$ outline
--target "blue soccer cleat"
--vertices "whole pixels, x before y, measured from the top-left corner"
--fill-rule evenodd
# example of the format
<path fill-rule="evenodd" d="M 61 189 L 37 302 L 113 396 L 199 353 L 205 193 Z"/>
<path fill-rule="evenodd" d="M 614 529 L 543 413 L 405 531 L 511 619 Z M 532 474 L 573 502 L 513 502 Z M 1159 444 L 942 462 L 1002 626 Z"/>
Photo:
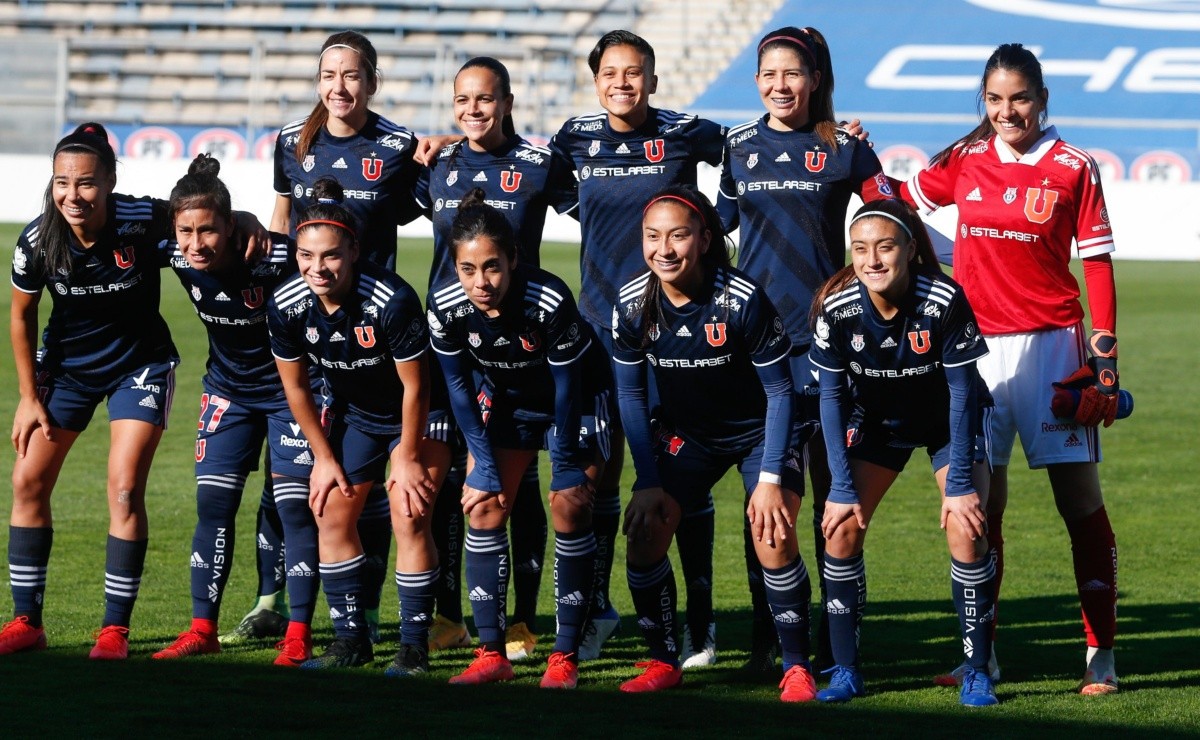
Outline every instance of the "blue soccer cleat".
<path fill-rule="evenodd" d="M 995 693 L 993 683 L 986 670 L 973 669 L 963 675 L 960 699 L 962 705 L 979 707 L 997 705 L 999 701 Z"/>
<path fill-rule="evenodd" d="M 865 687 L 861 676 L 855 668 L 836 665 L 822 673 L 833 673 L 828 687 L 818 692 L 816 698 L 820 701 L 830 703 L 843 703 L 866 695 Z"/>

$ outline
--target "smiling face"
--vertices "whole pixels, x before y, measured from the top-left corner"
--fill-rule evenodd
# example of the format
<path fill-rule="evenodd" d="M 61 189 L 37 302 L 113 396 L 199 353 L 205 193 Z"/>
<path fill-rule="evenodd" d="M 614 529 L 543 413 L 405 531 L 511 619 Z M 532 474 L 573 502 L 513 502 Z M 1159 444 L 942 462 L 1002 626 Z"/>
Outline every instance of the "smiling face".
<path fill-rule="evenodd" d="M 872 302 L 888 318 L 907 290 L 910 277 L 910 262 L 916 254 L 912 241 L 899 225 L 889 219 L 876 216 L 869 216 L 855 221 L 850 228 L 850 244 L 851 260 L 856 277 L 868 289 Z"/>
<path fill-rule="evenodd" d="M 108 172 L 96 154 L 82 151 L 73 151 L 68 149 L 59 153 L 53 161 L 52 196 L 54 204 L 81 243 L 86 246 L 94 242 L 97 235 L 106 222 L 108 198 L 115 186 L 115 174 Z"/>
<path fill-rule="evenodd" d="M 797 51 L 779 44 L 763 52 L 755 79 L 762 102 L 769 115 L 768 127 L 778 130 L 794 130 L 804 126 L 809 122 L 809 104 L 812 93 L 818 88 L 821 73 L 811 71 Z"/>
<path fill-rule="evenodd" d="M 306 283 L 329 313 L 336 309 L 352 287 L 354 272 L 353 266 L 358 256 L 358 249 L 352 236 L 346 230 L 330 225 L 319 225 L 302 229 L 298 234 L 296 255 L 299 271 Z"/>
<path fill-rule="evenodd" d="M 454 83 L 454 114 L 456 122 L 467 139 L 472 150 L 481 152 L 499 147 L 506 139 L 503 129 L 503 118 L 511 113 L 514 96 L 504 94 L 500 78 L 491 70 L 484 67 L 470 67 L 459 72 Z"/>
<path fill-rule="evenodd" d="M 481 235 L 457 245 L 455 252 L 455 269 L 461 284 L 472 304 L 486 316 L 497 317 L 502 302 L 508 291 L 514 264 L 491 237 Z"/>
<path fill-rule="evenodd" d="M 1048 90 L 1034 90 L 1026 77 L 1019 72 L 997 67 L 987 78 L 983 95 L 987 117 L 998 137 L 1018 155 L 1024 155 L 1041 136 L 1040 118 L 1048 99 Z"/>
<path fill-rule="evenodd" d="M 348 48 L 334 47 L 326 50 L 321 57 L 318 75 L 318 96 L 328 112 L 327 128 L 334 136 L 349 136 L 361 129 L 366 123 L 368 112 L 367 106 L 369 97 L 375 93 L 376 84 L 364 68 L 360 54 Z"/>
<path fill-rule="evenodd" d="M 682 202 L 666 199 L 655 203 L 646 211 L 643 220 L 643 256 L 650 269 L 661 282 L 665 294 L 677 305 L 688 299 L 703 280 L 702 256 L 710 248 L 711 232 L 704 227 L 698 214 Z"/>
<path fill-rule="evenodd" d="M 234 230 L 234 223 L 225 221 L 216 211 L 208 208 L 192 208 L 175 213 L 175 237 L 181 253 L 193 269 L 203 271 L 218 270 L 226 266 L 233 251 L 229 246 L 229 240 Z"/>
<path fill-rule="evenodd" d="M 654 74 L 653 62 L 632 46 L 622 44 L 609 47 L 601 57 L 598 70 L 594 78 L 595 89 L 601 106 L 607 111 L 610 125 L 617 131 L 630 131 L 641 125 L 647 119 L 649 108 L 649 96 L 656 91 L 657 78 Z"/>

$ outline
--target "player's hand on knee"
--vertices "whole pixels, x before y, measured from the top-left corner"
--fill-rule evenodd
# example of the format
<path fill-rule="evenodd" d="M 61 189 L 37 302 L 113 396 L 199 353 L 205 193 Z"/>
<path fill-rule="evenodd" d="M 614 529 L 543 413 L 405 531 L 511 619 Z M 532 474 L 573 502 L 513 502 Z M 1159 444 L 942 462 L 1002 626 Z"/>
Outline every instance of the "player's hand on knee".
<path fill-rule="evenodd" d="M 867 530 L 868 520 L 859 503 L 848 504 L 826 501 L 821 527 L 822 533 L 826 540 L 832 539 L 840 527 L 848 520 L 855 519 L 859 530 Z"/>
<path fill-rule="evenodd" d="M 972 493 L 953 496 L 944 496 L 940 523 L 941 529 L 946 529 L 952 517 L 973 542 L 986 536 L 986 513 L 977 493 Z"/>
<path fill-rule="evenodd" d="M 390 474 L 385 485 L 390 495 L 394 495 L 399 500 L 401 511 L 406 518 L 411 518 L 425 515 L 431 510 L 433 498 L 436 494 L 436 488 L 424 465 L 418 460 L 400 460 L 393 454 Z"/>
<path fill-rule="evenodd" d="M 659 524 L 669 524 L 670 516 L 666 501 L 668 494 L 660 487 L 654 487 L 633 492 L 630 502 L 626 508 L 622 531 L 631 541 L 649 541 Z"/>
<path fill-rule="evenodd" d="M 562 501 L 568 506 L 580 510 L 592 510 L 594 501 L 594 488 L 590 483 L 591 482 L 563 489 L 550 491 L 549 498 L 552 507 L 558 499 Z"/>
<path fill-rule="evenodd" d="M 782 487 L 778 484 L 759 482 L 749 498 L 746 514 L 751 524 L 752 536 L 756 542 L 763 542 L 772 547 L 787 540 L 788 531 L 794 529 L 794 522 L 784 496 Z"/>
<path fill-rule="evenodd" d="M 462 489 L 462 493 L 461 500 L 464 514 L 469 517 L 474 509 L 484 503 L 490 500 L 494 500 L 501 509 L 506 508 L 506 498 L 502 496 L 502 491 L 489 491 L 475 488 L 465 484 Z"/>
<path fill-rule="evenodd" d="M 52 429 L 47 412 L 43 404 L 37 399 L 26 400 L 23 397 L 19 403 L 15 414 L 11 439 L 18 458 L 23 458 L 27 451 L 29 442 L 34 432 L 40 430 L 47 441 L 52 441 Z"/>

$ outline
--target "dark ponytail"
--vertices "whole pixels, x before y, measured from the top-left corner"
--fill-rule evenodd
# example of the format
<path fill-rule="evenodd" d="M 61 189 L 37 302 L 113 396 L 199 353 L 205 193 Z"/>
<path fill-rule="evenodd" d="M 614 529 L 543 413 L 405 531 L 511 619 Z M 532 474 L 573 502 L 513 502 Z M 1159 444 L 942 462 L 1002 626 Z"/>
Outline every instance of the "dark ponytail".
<path fill-rule="evenodd" d="M 481 188 L 473 188 L 461 201 L 451 227 L 450 238 L 450 247 L 451 257 L 456 260 L 459 246 L 478 238 L 489 238 L 505 255 L 511 265 L 516 263 L 518 253 L 514 231 L 508 220 L 500 211 L 486 203 L 486 194 Z"/>
<path fill-rule="evenodd" d="M 230 192 L 218 176 L 220 171 L 220 161 L 208 154 L 201 153 L 190 164 L 187 175 L 178 180 L 170 195 L 168 214 L 173 223 L 178 212 L 200 208 L 213 210 L 228 226 L 233 220 Z"/>
<path fill-rule="evenodd" d="M 53 196 L 53 173 L 44 193 L 42 214 L 37 242 L 44 256 L 44 264 L 47 275 L 59 274 L 68 275 L 73 269 L 70 246 L 73 231 L 59 210 Z M 62 153 L 93 154 L 100 166 L 99 176 L 108 179 L 114 186 L 116 179 L 116 155 L 109 141 L 108 133 L 101 123 L 88 122 L 80 125 L 57 143 L 52 156 L 52 162 Z"/>
<path fill-rule="evenodd" d="M 313 184 L 312 196 L 316 203 L 308 207 L 301 213 L 296 231 L 297 238 L 306 230 L 327 226 L 344 230 L 352 245 L 357 245 L 358 224 L 354 216 L 342 203 L 344 199 L 344 190 L 338 181 L 330 177 L 322 177 Z"/>

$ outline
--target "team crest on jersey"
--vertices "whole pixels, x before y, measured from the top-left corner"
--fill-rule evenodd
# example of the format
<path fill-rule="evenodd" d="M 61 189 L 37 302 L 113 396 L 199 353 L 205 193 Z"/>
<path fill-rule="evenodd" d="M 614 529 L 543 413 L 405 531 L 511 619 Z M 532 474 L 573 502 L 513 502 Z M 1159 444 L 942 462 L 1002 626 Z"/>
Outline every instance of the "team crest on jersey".
<path fill-rule="evenodd" d="M 704 326 L 708 343 L 714 347 L 719 347 L 726 343 L 726 322 L 719 322 L 717 323 L 706 323 Z"/>
<path fill-rule="evenodd" d="M 307 327 L 306 334 L 306 339 L 311 343 L 316 344 L 319 340 L 319 334 L 317 328 L 313 327 Z"/>
<path fill-rule="evenodd" d="M 499 182 L 501 188 L 504 192 L 511 193 L 518 190 L 523 173 L 513 170 L 500 171 L 500 178 Z"/>
<path fill-rule="evenodd" d="M 823 315 L 817 318 L 815 329 L 816 344 L 823 349 L 830 347 L 828 341 L 830 334 L 830 328 Z"/>
<path fill-rule="evenodd" d="M 125 247 L 113 251 L 116 264 L 123 269 L 128 269 L 134 266 L 135 260 L 135 249 L 132 247 Z"/>
<path fill-rule="evenodd" d="M 1058 198 L 1057 192 L 1049 189 L 1043 190 L 1039 188 L 1028 188 L 1026 192 L 1024 214 L 1031 223 L 1044 224 L 1052 217 L 1053 211 Z"/>
<path fill-rule="evenodd" d="M 537 350 L 541 347 L 541 339 L 535 332 L 527 332 L 519 336 L 523 349 L 529 352 L 533 352 Z"/>
<path fill-rule="evenodd" d="M 197 301 L 201 300 L 202 294 L 201 289 L 197 286 L 193 285 L 190 292 L 193 297 L 193 299 Z"/>
<path fill-rule="evenodd" d="M 851 347 L 856 351 L 861 352 L 865 346 L 864 338 L 862 334 L 854 334 L 851 341 Z"/>
<path fill-rule="evenodd" d="M 664 139 L 653 139 L 643 143 L 646 159 L 653 163 L 661 162 L 665 155 Z"/>
<path fill-rule="evenodd" d="M 1010 205 L 1016 201 L 1018 188 L 1014 187 L 1010 187 L 1005 190 L 1005 192 L 1003 196 L 1003 200 L 1005 203 Z"/>
<path fill-rule="evenodd" d="M 592 157 L 599 153 L 601 145 L 599 140 L 593 140 L 589 146 L 588 151 L 588 155 Z"/>
<path fill-rule="evenodd" d="M 753 169 L 758 163 L 758 153 L 754 152 L 748 156 L 746 164 L 748 169 Z"/>
<path fill-rule="evenodd" d="M 311 172 L 315 166 L 315 155 L 311 154 L 307 154 L 302 163 L 302 169 L 306 172 Z"/>
<path fill-rule="evenodd" d="M 481 339 L 479 333 L 475 332 L 470 332 L 468 335 L 468 343 L 473 347 L 479 347 L 481 344 Z"/>
<path fill-rule="evenodd" d="M 355 334 L 359 344 L 366 349 L 374 346 L 376 342 L 374 330 L 374 326 L 355 326 Z"/>
<path fill-rule="evenodd" d="M 810 151 L 805 153 L 805 165 L 808 170 L 815 173 L 823 170 L 826 162 L 827 156 L 825 152 L 815 151 Z"/>
<path fill-rule="evenodd" d="M 651 341 L 657 341 L 660 336 L 660 329 L 659 325 L 655 322 L 650 328 L 648 332 L 648 336 Z"/>
<path fill-rule="evenodd" d="M 202 439 L 197 439 L 195 447 L 195 462 L 201 462 L 204 460 L 206 453 L 206 440 Z"/>
<path fill-rule="evenodd" d="M 922 330 L 918 327 L 915 331 L 911 331 L 907 333 L 911 349 L 918 354 L 925 354 L 931 349 L 930 330 Z"/>
<path fill-rule="evenodd" d="M 453 170 L 447 175 L 446 180 L 446 186 L 453 186 L 457 182 L 458 178 L 458 170 Z"/>
<path fill-rule="evenodd" d="M 373 182 L 379 180 L 382 175 L 383 169 L 383 160 L 378 158 L 372 152 L 372 156 L 367 158 L 362 158 L 362 174 L 365 179 Z"/>
<path fill-rule="evenodd" d="M 263 290 L 262 286 L 256 286 L 252 288 L 241 290 L 244 304 L 248 308 L 255 309 L 261 306 L 263 302 Z"/>

